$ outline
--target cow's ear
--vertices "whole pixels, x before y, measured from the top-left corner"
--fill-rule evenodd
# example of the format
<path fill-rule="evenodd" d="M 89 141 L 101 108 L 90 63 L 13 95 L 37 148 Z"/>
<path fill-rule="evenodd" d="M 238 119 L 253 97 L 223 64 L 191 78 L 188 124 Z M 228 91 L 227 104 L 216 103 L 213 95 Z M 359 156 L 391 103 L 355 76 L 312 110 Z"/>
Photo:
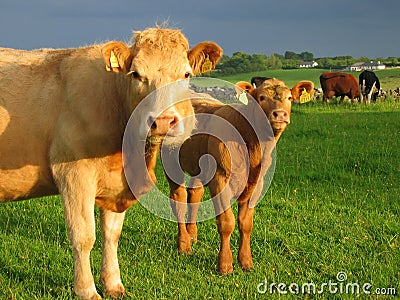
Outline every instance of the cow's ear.
<path fill-rule="evenodd" d="M 128 73 L 129 71 L 133 56 L 131 49 L 125 44 L 121 42 L 117 42 L 113 41 L 115 42 L 110 42 L 104 45 L 102 49 L 102 53 L 105 64 L 107 71 L 122 72 Z"/>
<path fill-rule="evenodd" d="M 310 101 L 314 94 L 314 84 L 312 81 L 304 80 L 297 83 L 293 86 L 291 90 L 292 94 L 292 101 L 298 101 L 302 100 L 303 101 L 307 100 Z M 300 98 L 302 98 L 303 96 L 304 100 Z"/>
<path fill-rule="evenodd" d="M 248 82 L 244 81 L 240 81 L 235 84 L 235 86 L 236 96 L 238 100 L 244 104 L 248 105 L 248 95 L 255 90 L 252 84 Z"/>
<path fill-rule="evenodd" d="M 213 42 L 201 42 L 194 47 L 188 52 L 188 56 L 189 60 L 192 70 L 195 75 L 208 72 L 215 68 L 217 63 L 223 55 L 223 51 L 221 47 Z"/>

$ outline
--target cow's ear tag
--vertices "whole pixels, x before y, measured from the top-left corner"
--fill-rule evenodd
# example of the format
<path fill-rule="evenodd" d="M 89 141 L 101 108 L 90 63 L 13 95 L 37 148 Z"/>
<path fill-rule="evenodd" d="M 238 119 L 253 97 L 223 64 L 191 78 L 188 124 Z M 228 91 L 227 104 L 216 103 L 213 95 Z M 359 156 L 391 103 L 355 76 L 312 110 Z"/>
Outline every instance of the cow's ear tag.
<path fill-rule="evenodd" d="M 210 72 L 212 69 L 212 63 L 209 58 L 209 55 L 207 54 L 204 62 L 201 67 L 201 72 L 204 73 Z"/>
<path fill-rule="evenodd" d="M 307 89 L 304 88 L 300 97 L 300 103 L 302 104 L 310 101 L 311 100 L 311 96 L 313 96 L 305 90 Z"/>
<path fill-rule="evenodd" d="M 110 58 L 110 64 L 112 68 L 118 68 L 120 67 L 118 61 L 118 60 L 113 51 L 111 51 Z"/>
<path fill-rule="evenodd" d="M 241 93 L 236 95 L 237 99 L 242 103 L 246 105 L 248 104 L 247 92 L 244 89 Z"/>
<path fill-rule="evenodd" d="M 106 70 L 108 71 L 112 71 L 112 68 L 120 68 L 120 65 L 119 65 L 117 57 L 116 57 L 114 52 L 112 50 L 110 54 L 110 60 L 109 58 L 111 69 L 107 64 L 106 66 Z"/>

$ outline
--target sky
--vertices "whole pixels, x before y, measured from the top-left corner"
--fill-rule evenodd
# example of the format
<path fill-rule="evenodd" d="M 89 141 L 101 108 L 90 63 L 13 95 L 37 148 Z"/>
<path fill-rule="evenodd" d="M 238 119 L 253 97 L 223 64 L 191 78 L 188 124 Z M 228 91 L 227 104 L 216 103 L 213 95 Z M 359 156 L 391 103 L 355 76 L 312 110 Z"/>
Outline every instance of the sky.
<path fill-rule="evenodd" d="M 6 47 L 22 49 L 49 48 L 64 48 L 77 47 L 114 40 L 129 42 L 133 31 L 147 28 L 168 20 L 169 27 L 181 29 L 192 46 L 204 40 L 210 40 L 216 42 L 224 49 L 224 53 L 230 56 L 235 52 L 257 53 L 269 55 L 273 53 L 283 54 L 288 50 L 296 53 L 307 52 L 313 53 L 315 58 L 343 56 L 378 58 L 400 57 L 400 1 L 392 0 L 284 0 L 277 1 L 261 0 L 184 0 L 107 0 L 0 0 L 0 47 Z"/>

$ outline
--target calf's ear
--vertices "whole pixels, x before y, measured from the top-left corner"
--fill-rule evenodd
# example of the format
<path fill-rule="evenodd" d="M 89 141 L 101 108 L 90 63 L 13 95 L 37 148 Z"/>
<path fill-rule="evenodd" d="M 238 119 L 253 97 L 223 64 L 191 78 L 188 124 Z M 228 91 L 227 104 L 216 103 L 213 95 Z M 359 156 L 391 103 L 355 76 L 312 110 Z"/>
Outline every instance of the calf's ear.
<path fill-rule="evenodd" d="M 293 86 L 291 90 L 292 94 L 292 101 L 300 101 L 301 103 L 309 101 L 313 97 L 314 93 L 314 84 L 312 81 L 305 80 L 301 81 L 300 81 Z"/>
<path fill-rule="evenodd" d="M 248 95 L 255 90 L 252 84 L 248 82 L 244 81 L 240 81 L 236 83 L 234 87 L 236 92 L 236 96 L 238 100 L 244 104 L 248 105 Z"/>
<path fill-rule="evenodd" d="M 237 94 L 241 94 L 244 91 L 251 93 L 254 89 L 253 85 L 251 83 L 244 81 L 240 81 L 236 83 L 235 84 L 235 90 Z"/>
<path fill-rule="evenodd" d="M 113 41 L 115 42 L 110 42 L 106 44 L 102 47 L 102 53 L 105 64 L 107 71 L 121 72 L 121 71 L 126 73 L 129 71 L 133 56 L 131 49 L 125 44 L 121 42 L 117 42 Z"/>
<path fill-rule="evenodd" d="M 213 42 L 201 42 L 194 47 L 188 52 L 188 56 L 189 62 L 192 68 L 193 73 L 196 75 L 208 72 L 215 68 L 217 63 L 223 55 L 223 51 L 221 47 L 217 44 Z"/>

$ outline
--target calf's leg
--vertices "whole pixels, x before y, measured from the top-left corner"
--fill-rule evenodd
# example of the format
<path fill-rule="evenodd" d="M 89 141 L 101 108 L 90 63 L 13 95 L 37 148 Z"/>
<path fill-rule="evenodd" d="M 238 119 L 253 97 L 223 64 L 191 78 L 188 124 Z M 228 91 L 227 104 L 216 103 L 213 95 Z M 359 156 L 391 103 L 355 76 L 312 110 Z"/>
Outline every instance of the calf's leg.
<path fill-rule="evenodd" d="M 240 235 L 239 245 L 238 260 L 241 266 L 245 270 L 250 270 L 253 266 L 252 256 L 251 252 L 250 243 L 250 237 L 253 225 L 254 208 L 249 208 L 249 201 L 242 201 L 244 202 L 239 202 L 238 207 L 238 224 Z"/>
<path fill-rule="evenodd" d="M 226 186 L 226 181 L 220 179 L 226 176 L 220 176 L 216 175 L 217 180 L 209 185 L 211 195 L 213 196 L 213 202 L 216 215 L 216 220 L 221 242 L 219 254 L 218 259 L 218 269 L 221 274 L 229 274 L 233 272 L 233 265 L 232 252 L 230 246 L 230 239 L 234 229 L 235 225 L 235 219 L 232 211 L 230 207 L 230 201 L 232 197 L 231 190 Z"/>
<path fill-rule="evenodd" d="M 186 226 L 188 232 L 193 242 L 196 243 L 197 241 L 197 229 L 196 220 L 199 207 L 202 197 L 204 193 L 204 187 L 201 185 L 200 186 L 196 185 L 196 187 L 191 188 L 187 189 L 188 193 L 188 204 L 189 202 L 188 220 Z M 201 184 L 200 182 L 198 183 Z"/>
<path fill-rule="evenodd" d="M 175 183 L 169 179 L 170 191 L 170 204 L 178 223 L 178 235 L 177 240 L 178 248 L 179 252 L 184 253 L 191 253 L 192 249 L 191 248 L 191 238 L 186 228 L 186 218 L 185 220 L 187 209 L 187 193 L 185 185 L 179 185 Z"/>
<path fill-rule="evenodd" d="M 100 210 L 101 215 L 102 243 L 102 266 L 100 279 L 104 286 L 105 293 L 113 298 L 117 298 L 123 296 L 125 293 L 125 289 L 121 281 L 120 272 L 117 254 L 118 243 L 122 230 L 125 213 L 117 213 L 104 209 Z"/>
<path fill-rule="evenodd" d="M 225 211 L 216 217 L 218 229 L 221 241 L 219 254 L 218 259 L 218 269 L 221 274 L 229 274 L 233 272 L 233 263 L 232 252 L 230 246 L 230 239 L 234 229 L 235 225 L 235 219 L 232 211 L 230 208 Z"/>

